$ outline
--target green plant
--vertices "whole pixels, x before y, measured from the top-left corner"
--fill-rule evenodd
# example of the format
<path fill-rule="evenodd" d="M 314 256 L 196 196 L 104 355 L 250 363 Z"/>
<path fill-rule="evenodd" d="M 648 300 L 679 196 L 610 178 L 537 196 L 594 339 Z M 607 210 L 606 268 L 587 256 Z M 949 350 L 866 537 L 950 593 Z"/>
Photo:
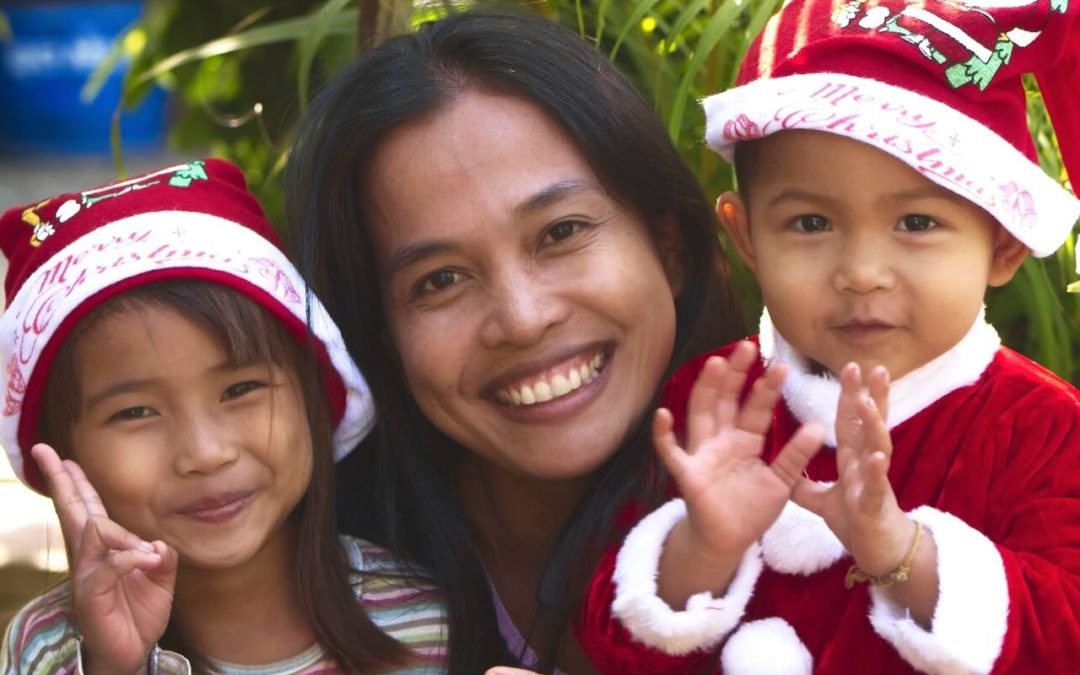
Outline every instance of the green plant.
<path fill-rule="evenodd" d="M 205 0 L 197 14 L 179 0 L 147 0 L 146 15 L 127 37 L 133 56 L 121 105 L 134 106 L 155 81 L 175 91 L 187 113 L 171 128 L 171 142 L 180 149 L 208 149 L 240 164 L 274 220 L 280 223 L 281 205 L 280 177 L 298 116 L 319 84 L 342 68 L 361 49 L 460 7 L 494 3 L 445 0 L 285 0 L 272 3 L 249 0 Z M 696 100 L 730 86 L 746 47 L 783 0 L 522 0 L 519 4 L 573 28 L 611 56 L 654 103 L 671 136 L 709 194 L 716 195 L 733 185 L 731 168 L 703 145 L 704 120 Z M 989 316 L 1007 343 L 1076 383 L 1080 378 L 1080 298 L 1064 291 L 1075 277 L 1072 241 L 1047 260 L 1028 260 L 1010 285 L 989 292 Z M 1029 118 L 1044 168 L 1053 175 L 1062 175 L 1056 143 L 1036 88 L 1031 84 Z M 737 265 L 750 326 L 760 312 L 760 294 L 747 271 Z"/>

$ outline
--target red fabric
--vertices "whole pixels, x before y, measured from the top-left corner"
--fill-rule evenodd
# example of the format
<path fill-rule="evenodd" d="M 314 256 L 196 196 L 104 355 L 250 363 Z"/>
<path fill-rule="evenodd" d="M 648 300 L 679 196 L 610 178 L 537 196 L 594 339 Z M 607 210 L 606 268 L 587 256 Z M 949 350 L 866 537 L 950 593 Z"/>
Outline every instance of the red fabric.
<path fill-rule="evenodd" d="M 1067 166 L 1080 173 L 1080 113 L 1073 101 L 1080 78 L 1080 42 L 1076 27 L 1080 4 L 1074 0 L 1034 0 L 1022 6 L 990 7 L 998 3 L 886 0 L 841 2 L 837 0 L 792 0 L 778 13 L 749 49 L 736 80 L 739 85 L 762 78 L 821 72 L 839 73 L 868 78 L 905 88 L 946 104 L 985 125 L 1037 163 L 1034 145 L 1028 131 L 1022 76 L 1033 72 L 1043 87 Z"/>
<path fill-rule="evenodd" d="M 995 542 L 1003 559 L 1009 587 L 1008 630 L 993 672 L 1038 675 L 1075 672 L 1080 656 L 1080 393 L 1047 371 L 1010 350 L 1002 349 L 977 383 L 952 392 L 892 430 L 894 452 L 889 478 L 905 512 L 926 504 L 960 518 Z M 869 599 L 865 585 L 846 592 L 842 579 L 851 560 L 845 558 L 830 568 L 808 576 L 785 575 L 765 568 L 748 607 L 744 622 L 778 615 L 790 623 L 814 657 L 815 674 L 875 673 L 894 674 L 915 672 L 886 641 L 874 632 L 868 619 Z M 684 659 L 666 657 L 634 641 L 614 619 L 591 619 L 586 624 L 597 632 L 583 637 L 597 663 L 619 663 L 623 668 L 604 672 L 689 672 L 678 668 L 694 666 Z M 667 404 L 681 421 L 689 389 L 705 359 L 701 357 L 683 367 L 667 385 Z M 770 460 L 799 425 L 781 403 L 767 441 L 766 456 Z M 606 593 L 613 567 L 599 570 L 583 614 L 611 615 Z M 825 450 L 812 460 L 807 472 L 814 480 L 836 480 L 834 453 Z"/>

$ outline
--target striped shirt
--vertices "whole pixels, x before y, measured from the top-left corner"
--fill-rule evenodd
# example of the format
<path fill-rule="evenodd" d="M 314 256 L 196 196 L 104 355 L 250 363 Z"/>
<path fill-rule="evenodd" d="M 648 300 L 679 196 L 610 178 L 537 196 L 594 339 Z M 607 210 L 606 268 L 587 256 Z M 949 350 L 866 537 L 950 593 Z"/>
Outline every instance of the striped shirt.
<path fill-rule="evenodd" d="M 359 573 L 353 576 L 356 596 L 374 623 L 384 631 L 411 649 L 419 657 L 416 664 L 394 673 L 413 675 L 444 673 L 447 645 L 446 611 L 440 593 L 431 585 L 423 585 L 409 578 L 387 550 L 349 536 L 341 536 L 351 567 Z M 78 641 L 79 633 L 68 583 L 65 582 L 29 603 L 12 619 L 0 648 L 0 675 L 66 675 L 80 673 Z M 252 667 L 219 662 L 212 664 L 227 675 L 330 675 L 342 672 L 337 664 L 326 656 L 318 644 L 300 654 L 282 662 Z M 187 673 L 186 659 L 167 651 L 161 651 L 160 674 Z"/>

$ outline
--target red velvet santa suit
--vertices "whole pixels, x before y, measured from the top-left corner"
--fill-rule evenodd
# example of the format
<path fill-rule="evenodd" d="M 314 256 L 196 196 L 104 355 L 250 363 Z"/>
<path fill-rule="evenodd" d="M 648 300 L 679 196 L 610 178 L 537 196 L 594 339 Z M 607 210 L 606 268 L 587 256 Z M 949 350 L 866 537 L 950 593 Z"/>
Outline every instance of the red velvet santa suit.
<path fill-rule="evenodd" d="M 980 318 L 968 335 L 948 353 L 891 384 L 889 422 L 894 450 L 888 475 L 901 507 L 931 532 L 938 549 L 939 598 L 930 630 L 922 629 L 866 583 L 846 590 L 843 577 L 853 561 L 820 517 L 790 503 L 760 542 L 747 555 L 725 597 L 695 596 L 684 611 L 672 611 L 656 595 L 656 565 L 663 539 L 685 511 L 679 499 L 644 518 L 629 536 L 620 554 L 606 556 L 586 599 L 578 636 L 596 664 L 606 672 L 696 672 L 702 670 L 732 673 L 907 673 L 914 672 L 1074 673 L 1080 671 L 1080 397 L 1075 389 L 1031 361 L 999 345 L 998 335 Z M 833 427 L 839 388 L 834 379 L 811 374 L 801 359 L 773 330 L 766 316 L 760 338 L 763 359 L 784 361 L 792 367 L 766 443 L 765 458 L 771 460 L 802 421 L 818 420 Z M 684 366 L 667 385 L 666 402 L 681 429 L 690 389 L 708 354 Z M 836 480 L 835 458 L 831 446 L 815 456 L 806 473 L 816 481 Z M 751 371 L 748 386 L 765 370 L 761 362 Z"/>

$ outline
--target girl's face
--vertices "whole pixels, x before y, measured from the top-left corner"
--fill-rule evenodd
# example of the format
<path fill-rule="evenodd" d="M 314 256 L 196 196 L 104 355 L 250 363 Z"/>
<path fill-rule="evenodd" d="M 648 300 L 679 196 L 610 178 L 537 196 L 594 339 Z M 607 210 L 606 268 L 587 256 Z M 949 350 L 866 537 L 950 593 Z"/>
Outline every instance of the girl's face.
<path fill-rule="evenodd" d="M 78 414 L 72 433 L 73 456 L 98 492 L 111 518 L 146 540 L 161 539 L 176 548 L 184 565 L 218 569 L 236 566 L 252 559 L 287 530 L 283 526 L 307 488 L 312 469 L 312 445 L 301 393 L 285 369 L 267 364 L 233 367 L 220 344 L 199 326 L 171 309 L 148 306 L 104 315 L 79 337 L 74 352 L 80 395 Z"/>
<path fill-rule="evenodd" d="M 673 290 L 661 253 L 678 248 L 658 243 L 641 217 L 625 209 L 605 190 L 587 162 L 563 131 L 534 105 L 512 97 L 469 90 L 433 117 L 394 130 L 373 158 L 367 196 L 389 323 L 411 393 L 430 422 L 474 453 L 504 471 L 521 477 L 562 480 L 582 477 L 605 461 L 649 406 L 671 357 L 675 330 Z"/>

